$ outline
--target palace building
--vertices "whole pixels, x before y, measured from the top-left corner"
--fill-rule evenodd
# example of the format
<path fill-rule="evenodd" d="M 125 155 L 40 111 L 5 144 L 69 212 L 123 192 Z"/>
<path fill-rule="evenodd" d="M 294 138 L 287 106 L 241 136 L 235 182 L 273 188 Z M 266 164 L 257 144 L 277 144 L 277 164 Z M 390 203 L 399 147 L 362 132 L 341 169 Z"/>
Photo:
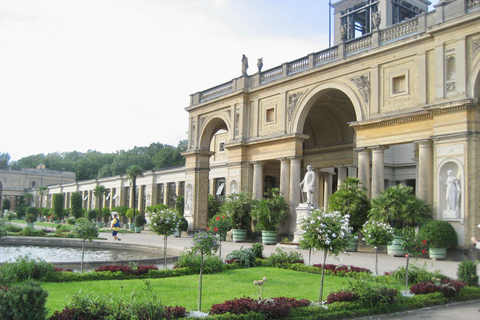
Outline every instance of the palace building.
<path fill-rule="evenodd" d="M 328 198 L 347 177 L 358 177 L 367 189 L 370 199 L 376 196 L 384 189 L 399 183 L 412 186 L 417 196 L 427 201 L 434 208 L 435 218 L 449 221 L 457 231 L 460 245 L 467 245 L 480 220 L 480 145 L 480 0 L 442 0 L 428 13 L 429 0 L 338 0 L 331 4 L 334 10 L 334 45 L 328 48 L 269 69 L 241 76 L 208 89 L 192 94 L 187 110 L 189 117 L 188 144 L 185 167 L 148 172 L 136 181 L 139 188 L 139 209 L 158 203 L 168 203 L 176 195 L 185 195 L 185 214 L 192 230 L 207 228 L 207 194 L 215 194 L 220 201 L 226 195 L 238 192 L 251 192 L 255 198 L 261 198 L 266 190 L 277 186 L 290 204 L 290 220 L 280 231 L 292 235 L 296 226 L 295 208 L 302 202 L 299 185 L 309 164 L 317 175 L 313 203 L 328 208 Z M 91 191 L 99 183 L 111 190 L 111 198 L 106 202 L 106 206 L 127 205 L 131 198 L 128 184 L 123 176 L 49 186 L 49 194 L 64 192 L 67 206 L 70 192 L 83 192 L 86 208 L 95 203 Z M 458 182 L 453 202 L 451 192 L 453 182 Z"/>

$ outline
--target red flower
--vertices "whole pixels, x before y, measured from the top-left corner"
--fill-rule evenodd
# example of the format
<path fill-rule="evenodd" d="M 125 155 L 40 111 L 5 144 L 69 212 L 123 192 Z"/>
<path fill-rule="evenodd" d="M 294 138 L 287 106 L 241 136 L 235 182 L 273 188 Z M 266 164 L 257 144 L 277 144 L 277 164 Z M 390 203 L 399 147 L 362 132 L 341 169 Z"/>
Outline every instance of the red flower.
<path fill-rule="evenodd" d="M 409 255 L 407 254 L 404 256 L 408 258 Z"/>
<path fill-rule="evenodd" d="M 216 219 L 217 221 L 220 220 L 220 217 L 217 216 Z"/>
<path fill-rule="evenodd" d="M 207 230 L 209 230 L 209 227 L 207 227 Z"/>
<path fill-rule="evenodd" d="M 426 254 L 426 250 L 424 248 L 422 251 L 422 254 Z"/>
<path fill-rule="evenodd" d="M 218 230 L 219 229 L 215 227 L 214 230 L 214 232 L 217 232 Z"/>
<path fill-rule="evenodd" d="M 222 219 L 225 219 L 225 216 L 223 214 Z"/>
<path fill-rule="evenodd" d="M 29 220 L 28 222 L 30 223 L 32 221 Z"/>
<path fill-rule="evenodd" d="M 425 238 L 423 241 L 422 241 L 425 246 L 427 242 L 427 241 Z"/>

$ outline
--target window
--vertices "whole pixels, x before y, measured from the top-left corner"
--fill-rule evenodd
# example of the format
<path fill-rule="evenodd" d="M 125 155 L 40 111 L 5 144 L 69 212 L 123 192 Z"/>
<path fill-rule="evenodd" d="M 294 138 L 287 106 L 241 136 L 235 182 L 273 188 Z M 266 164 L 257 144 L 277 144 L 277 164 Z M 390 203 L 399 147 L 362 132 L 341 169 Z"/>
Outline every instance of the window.
<path fill-rule="evenodd" d="M 219 145 L 219 149 L 218 147 L 219 152 L 225 152 L 225 142 L 220 142 Z"/>
<path fill-rule="evenodd" d="M 390 75 L 390 97 L 394 97 L 400 95 L 408 95 L 409 93 L 409 83 L 408 74 L 409 76 L 408 70 L 403 70 L 405 71 L 394 72 L 394 73 Z"/>
<path fill-rule="evenodd" d="M 275 108 L 267 108 L 266 111 L 265 115 L 266 123 L 271 123 L 275 122 Z"/>
<path fill-rule="evenodd" d="M 34 187 L 36 186 L 36 181 L 32 181 L 32 182 L 31 186 Z"/>
<path fill-rule="evenodd" d="M 394 94 L 402 93 L 406 91 L 406 82 L 405 75 L 401 75 L 403 76 L 395 77 L 392 80 L 393 95 Z"/>

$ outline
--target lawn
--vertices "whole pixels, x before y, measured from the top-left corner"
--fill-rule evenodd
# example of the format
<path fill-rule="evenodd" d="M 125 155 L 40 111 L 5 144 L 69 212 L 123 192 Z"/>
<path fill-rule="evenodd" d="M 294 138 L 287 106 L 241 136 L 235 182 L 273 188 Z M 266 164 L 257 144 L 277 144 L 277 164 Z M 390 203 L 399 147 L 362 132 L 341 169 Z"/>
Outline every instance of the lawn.
<path fill-rule="evenodd" d="M 277 268 L 259 267 L 255 268 L 230 270 L 215 274 L 203 275 L 202 311 L 207 312 L 213 304 L 245 296 L 257 298 L 258 287 L 253 284 L 253 280 L 261 280 L 264 276 L 268 278 L 263 293 L 263 297 L 278 297 L 282 296 L 308 299 L 314 301 L 318 300 L 321 275 L 317 274 L 312 274 Z M 117 281 L 68 282 L 62 283 L 43 283 L 42 286 L 49 294 L 46 306 L 51 314 L 56 310 L 62 310 L 71 297 L 80 290 L 84 293 L 93 293 L 97 295 L 104 295 L 113 294 L 117 297 L 127 298 L 135 290 L 145 289 L 144 280 L 122 280 Z M 151 288 L 164 304 L 170 306 L 179 305 L 184 307 L 188 310 L 196 310 L 198 293 L 198 275 L 187 276 L 158 279 L 150 279 Z M 347 278 L 335 276 L 325 276 L 324 300 L 329 293 L 340 290 Z"/>

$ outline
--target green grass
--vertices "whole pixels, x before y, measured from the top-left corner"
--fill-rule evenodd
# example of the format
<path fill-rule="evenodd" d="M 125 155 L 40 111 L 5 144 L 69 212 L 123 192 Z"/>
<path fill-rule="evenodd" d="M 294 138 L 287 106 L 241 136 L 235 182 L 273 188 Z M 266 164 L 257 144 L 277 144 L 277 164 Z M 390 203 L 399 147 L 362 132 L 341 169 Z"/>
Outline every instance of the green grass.
<path fill-rule="evenodd" d="M 215 274 L 203 275 L 202 311 L 207 312 L 213 304 L 245 296 L 257 298 L 258 287 L 253 285 L 253 281 L 267 277 L 266 287 L 263 291 L 263 298 L 286 296 L 299 299 L 303 298 L 314 301 L 318 300 L 321 275 L 305 273 L 277 268 L 259 267 L 255 268 L 231 270 Z M 123 280 L 119 281 L 74 282 L 62 283 L 43 283 L 42 286 L 49 294 L 46 306 L 51 314 L 56 310 L 62 310 L 74 294 L 80 291 L 97 295 L 104 295 L 113 294 L 117 297 L 127 297 L 135 290 L 141 290 L 145 287 L 144 280 Z M 159 279 L 150 279 L 151 288 L 164 304 L 170 306 L 179 305 L 184 307 L 188 310 L 196 310 L 198 294 L 198 275 Z M 346 278 L 334 276 L 325 276 L 323 299 L 332 292 L 338 291 L 342 288 Z"/>

